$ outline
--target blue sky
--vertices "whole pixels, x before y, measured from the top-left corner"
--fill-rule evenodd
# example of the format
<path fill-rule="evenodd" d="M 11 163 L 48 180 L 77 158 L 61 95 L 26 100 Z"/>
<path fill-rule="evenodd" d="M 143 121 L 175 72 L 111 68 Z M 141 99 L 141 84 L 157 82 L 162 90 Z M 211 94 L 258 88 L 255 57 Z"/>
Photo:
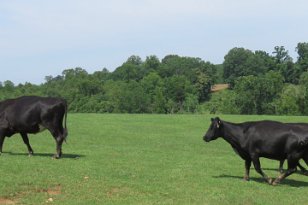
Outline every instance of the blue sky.
<path fill-rule="evenodd" d="M 121 65 L 130 55 L 138 55 L 143 59 L 150 55 L 155 55 L 161 59 L 168 54 L 177 54 L 183 56 L 199 57 L 214 64 L 220 64 L 229 50 L 235 47 L 243 47 L 252 51 L 262 50 L 271 54 L 275 46 L 284 46 L 295 61 L 297 57 L 295 49 L 298 42 L 308 42 L 308 11 L 308 1 L 302 0 L 289 1 L 285 0 L 177 0 L 46 0 L 0 0 L 0 81 L 10 80 L 16 84 L 28 82 L 36 84 L 44 83 L 44 77 L 50 75 L 54 76 L 59 75 L 66 69 L 80 67 L 92 73 L 105 67 L 110 71 Z"/>

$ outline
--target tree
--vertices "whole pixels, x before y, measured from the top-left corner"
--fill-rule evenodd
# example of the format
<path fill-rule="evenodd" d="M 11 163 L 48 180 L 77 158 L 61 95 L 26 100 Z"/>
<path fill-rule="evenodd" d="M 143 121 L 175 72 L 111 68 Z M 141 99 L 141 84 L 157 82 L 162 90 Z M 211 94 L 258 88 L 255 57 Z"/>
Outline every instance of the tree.
<path fill-rule="evenodd" d="M 276 66 L 277 70 L 281 73 L 285 80 L 285 84 L 286 83 L 298 84 L 301 73 L 301 71 L 298 65 L 295 64 L 291 61 L 289 61 L 284 63 L 278 64 Z"/>
<path fill-rule="evenodd" d="M 120 103 L 119 108 L 121 112 L 130 113 L 145 113 L 149 112 L 148 108 L 149 102 L 148 96 L 144 94 L 142 86 L 137 82 L 135 81 L 130 81 L 129 83 L 125 83 L 125 87 L 121 90 L 120 101 L 119 100 Z"/>
<path fill-rule="evenodd" d="M 195 95 L 196 95 L 196 90 L 192 85 L 187 79 L 185 76 L 181 75 L 182 76 L 174 76 L 170 78 L 166 79 L 165 85 L 166 85 L 166 94 L 167 101 L 169 105 L 169 112 L 177 112 L 185 110 L 183 106 L 185 101 L 188 94 Z"/>
<path fill-rule="evenodd" d="M 283 78 L 279 72 L 270 71 L 264 75 L 256 76 L 245 76 L 241 77 L 236 81 L 234 90 L 236 94 L 235 104 L 239 107 L 241 114 L 275 114 L 275 109 L 271 103 L 278 97 L 282 89 L 283 85 Z"/>
<path fill-rule="evenodd" d="M 5 91 L 9 92 L 13 92 L 14 90 L 14 83 L 11 81 L 9 80 L 7 80 L 3 82 L 3 87 Z"/>
<path fill-rule="evenodd" d="M 273 105 L 275 108 L 275 114 L 282 115 L 300 115 L 301 113 L 299 104 L 301 99 L 302 93 L 299 86 L 288 84 L 289 85 L 285 85 L 279 97 L 274 100 Z"/>
<path fill-rule="evenodd" d="M 91 76 L 91 78 L 98 81 L 103 83 L 103 82 L 107 81 L 110 77 L 111 73 L 105 68 L 104 68 L 100 71 L 95 71 Z"/>
<path fill-rule="evenodd" d="M 67 69 L 62 72 L 62 74 L 64 77 L 64 78 L 69 80 L 72 79 L 77 78 L 81 78 L 88 75 L 87 71 L 79 67 L 74 68 L 76 69 Z"/>
<path fill-rule="evenodd" d="M 159 70 L 159 75 L 163 78 L 171 78 L 175 76 L 185 76 L 188 81 L 194 86 L 198 93 L 198 101 L 203 102 L 208 99 L 209 92 L 212 84 L 214 83 L 216 74 L 216 67 L 212 64 L 208 62 L 205 62 L 199 58 L 183 57 L 176 55 L 169 55 L 162 59 L 162 63 Z"/>
<path fill-rule="evenodd" d="M 301 72 L 300 71 L 297 66 L 293 63 L 293 59 L 289 56 L 288 51 L 283 47 L 285 46 L 275 46 L 274 50 L 272 53 L 274 54 L 273 59 L 274 57 L 275 63 L 274 70 L 280 72 L 284 78 L 286 83 L 298 83 L 299 77 Z"/>
<path fill-rule="evenodd" d="M 250 50 L 242 48 L 232 48 L 224 58 L 223 67 L 223 75 L 225 82 L 230 83 L 231 87 L 234 87 L 235 80 L 239 77 L 251 75 L 256 76 L 263 75 L 270 70 L 274 70 L 275 63 L 273 59 L 270 55 L 263 51 L 257 51 L 253 52 Z"/>
<path fill-rule="evenodd" d="M 298 54 L 298 58 L 297 63 L 301 71 L 304 72 L 308 71 L 308 43 L 298 43 L 296 49 Z"/>
<path fill-rule="evenodd" d="M 144 75 L 144 70 L 142 61 L 140 57 L 136 56 L 132 56 L 128 58 L 128 60 L 119 67 L 112 73 L 111 78 L 114 80 L 122 80 L 128 82 L 132 81 L 130 80 L 137 81 L 138 81 L 142 79 L 145 74 Z"/>
<path fill-rule="evenodd" d="M 140 65 L 143 63 L 141 58 L 139 56 L 133 55 L 129 57 L 125 63 L 126 63 L 139 66 Z"/>
<path fill-rule="evenodd" d="M 212 83 L 211 82 L 210 76 L 200 70 L 197 70 L 196 73 L 196 79 L 195 86 L 198 92 L 198 99 L 200 102 L 204 102 L 207 98 L 208 99 L 211 88 Z"/>
<path fill-rule="evenodd" d="M 158 58 L 156 57 L 158 56 L 153 55 L 151 56 L 147 56 L 145 61 L 144 64 L 145 69 L 147 73 L 151 72 L 156 71 L 158 70 L 161 63 L 160 62 Z"/>
<path fill-rule="evenodd" d="M 164 95 L 165 90 L 164 89 L 163 87 L 156 87 L 155 89 L 155 93 L 152 104 L 153 104 L 153 108 L 152 112 L 155 113 L 165 113 L 167 112 L 166 105 L 167 101 Z"/>
<path fill-rule="evenodd" d="M 145 95 L 147 95 L 150 102 L 149 103 L 149 108 L 148 108 L 150 112 L 155 112 L 162 113 L 166 110 L 164 105 L 165 101 L 164 90 L 164 83 L 161 77 L 155 72 L 151 72 L 140 81 L 140 83 L 143 89 Z"/>
<path fill-rule="evenodd" d="M 277 63 L 279 64 L 292 61 L 292 59 L 289 55 L 287 50 L 283 47 L 285 46 L 275 46 L 273 51 L 274 57 Z"/>
<path fill-rule="evenodd" d="M 302 92 L 301 97 L 300 101 L 299 99 L 299 104 L 300 112 L 305 115 L 307 115 L 308 113 L 308 70 L 307 72 L 303 72 L 301 76 L 300 75 L 300 80 L 299 84 Z"/>

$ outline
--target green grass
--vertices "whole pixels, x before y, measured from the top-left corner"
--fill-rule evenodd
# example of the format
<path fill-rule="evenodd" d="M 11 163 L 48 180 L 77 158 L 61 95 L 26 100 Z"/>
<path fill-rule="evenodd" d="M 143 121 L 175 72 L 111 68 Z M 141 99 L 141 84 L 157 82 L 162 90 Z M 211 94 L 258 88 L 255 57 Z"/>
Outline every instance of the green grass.
<path fill-rule="evenodd" d="M 308 177 L 300 174 L 293 174 L 279 185 L 274 187 L 266 184 L 252 167 L 251 172 L 251 181 L 245 183 L 242 179 L 244 172 L 244 163 L 224 140 L 219 139 L 210 143 L 204 143 L 202 137 L 207 129 L 212 116 L 206 115 L 171 115 L 85 114 L 69 114 L 68 119 L 69 136 L 68 143 L 63 145 L 64 157 L 58 161 L 50 158 L 55 151 L 55 143 L 48 131 L 39 134 L 30 136 L 30 141 L 35 153 L 34 157 L 28 157 L 26 147 L 23 143 L 21 137 L 17 135 L 5 140 L 3 149 L 4 153 L 0 157 L 0 205 L 4 199 L 16 204 L 57 204 L 61 205 L 70 204 L 119 204 L 123 205 L 154 204 L 181 204 L 185 205 L 194 204 L 297 204 L 308 204 Z M 249 116 L 227 116 L 219 116 L 225 120 L 235 122 L 254 120 L 269 119 L 287 122 L 308 122 L 308 117 Z M 278 161 L 262 159 L 261 164 L 267 174 L 273 177 L 277 176 Z"/>

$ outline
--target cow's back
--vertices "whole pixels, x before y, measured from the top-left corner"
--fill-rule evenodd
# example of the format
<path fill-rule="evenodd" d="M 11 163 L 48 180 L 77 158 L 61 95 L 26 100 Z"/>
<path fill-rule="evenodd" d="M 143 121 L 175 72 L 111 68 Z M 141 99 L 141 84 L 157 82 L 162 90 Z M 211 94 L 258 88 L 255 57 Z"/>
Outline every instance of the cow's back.
<path fill-rule="evenodd" d="M 9 128 L 15 132 L 20 132 L 35 133 L 40 131 L 40 127 L 43 122 L 44 118 L 50 118 L 54 115 L 59 113 L 54 111 L 61 110 L 61 119 L 65 111 L 65 103 L 62 99 L 58 98 L 47 97 L 31 96 L 24 96 L 15 99 L 11 99 L 1 102 L 0 108 L 2 112 L 3 117 L 9 124 Z"/>
<path fill-rule="evenodd" d="M 294 148 L 298 147 L 298 139 L 300 138 L 301 132 L 294 132 L 290 127 L 283 123 L 272 121 L 259 121 L 254 124 L 250 125 L 245 134 L 247 139 L 247 148 L 250 150 L 254 150 L 262 157 L 268 157 L 278 159 L 284 158 L 287 153 L 292 151 Z"/>

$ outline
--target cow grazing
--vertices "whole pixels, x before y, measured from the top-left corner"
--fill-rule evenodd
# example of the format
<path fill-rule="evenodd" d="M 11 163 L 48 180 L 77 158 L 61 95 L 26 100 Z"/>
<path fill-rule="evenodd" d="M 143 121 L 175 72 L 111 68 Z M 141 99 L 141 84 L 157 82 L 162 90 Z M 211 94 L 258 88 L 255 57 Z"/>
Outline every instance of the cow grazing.
<path fill-rule="evenodd" d="M 295 126 L 273 121 L 262 121 L 238 123 L 238 124 L 220 120 L 218 117 L 212 120 L 210 127 L 203 138 L 207 142 L 221 137 L 229 143 L 235 151 L 245 162 L 245 174 L 244 179 L 249 181 L 249 173 L 252 161 L 257 172 L 270 184 L 276 185 L 282 180 L 296 171 L 296 167 L 301 157 L 308 165 L 308 134 L 305 129 L 303 129 L 299 126 Z M 281 161 L 287 159 L 288 165 L 286 172 L 282 173 L 274 180 L 270 178 L 262 171 L 259 158 L 262 157 Z"/>
<path fill-rule="evenodd" d="M 60 158 L 62 154 L 62 144 L 65 139 L 66 141 L 67 134 L 68 134 L 66 125 L 67 111 L 67 104 L 65 100 L 58 98 L 48 97 L 28 96 L 25 96 L 14 99 L 10 99 L 6 100 L 0 102 L 0 153 L 2 153 L 2 148 L 5 137 L 9 137 L 19 132 L 21 136 L 28 149 L 29 155 L 33 155 L 33 150 L 30 145 L 28 137 L 28 133 L 34 134 L 44 130 L 44 129 L 48 129 L 54 138 L 56 142 L 56 154 L 53 156 L 56 158 Z M 64 127 L 62 126 L 64 117 Z"/>

